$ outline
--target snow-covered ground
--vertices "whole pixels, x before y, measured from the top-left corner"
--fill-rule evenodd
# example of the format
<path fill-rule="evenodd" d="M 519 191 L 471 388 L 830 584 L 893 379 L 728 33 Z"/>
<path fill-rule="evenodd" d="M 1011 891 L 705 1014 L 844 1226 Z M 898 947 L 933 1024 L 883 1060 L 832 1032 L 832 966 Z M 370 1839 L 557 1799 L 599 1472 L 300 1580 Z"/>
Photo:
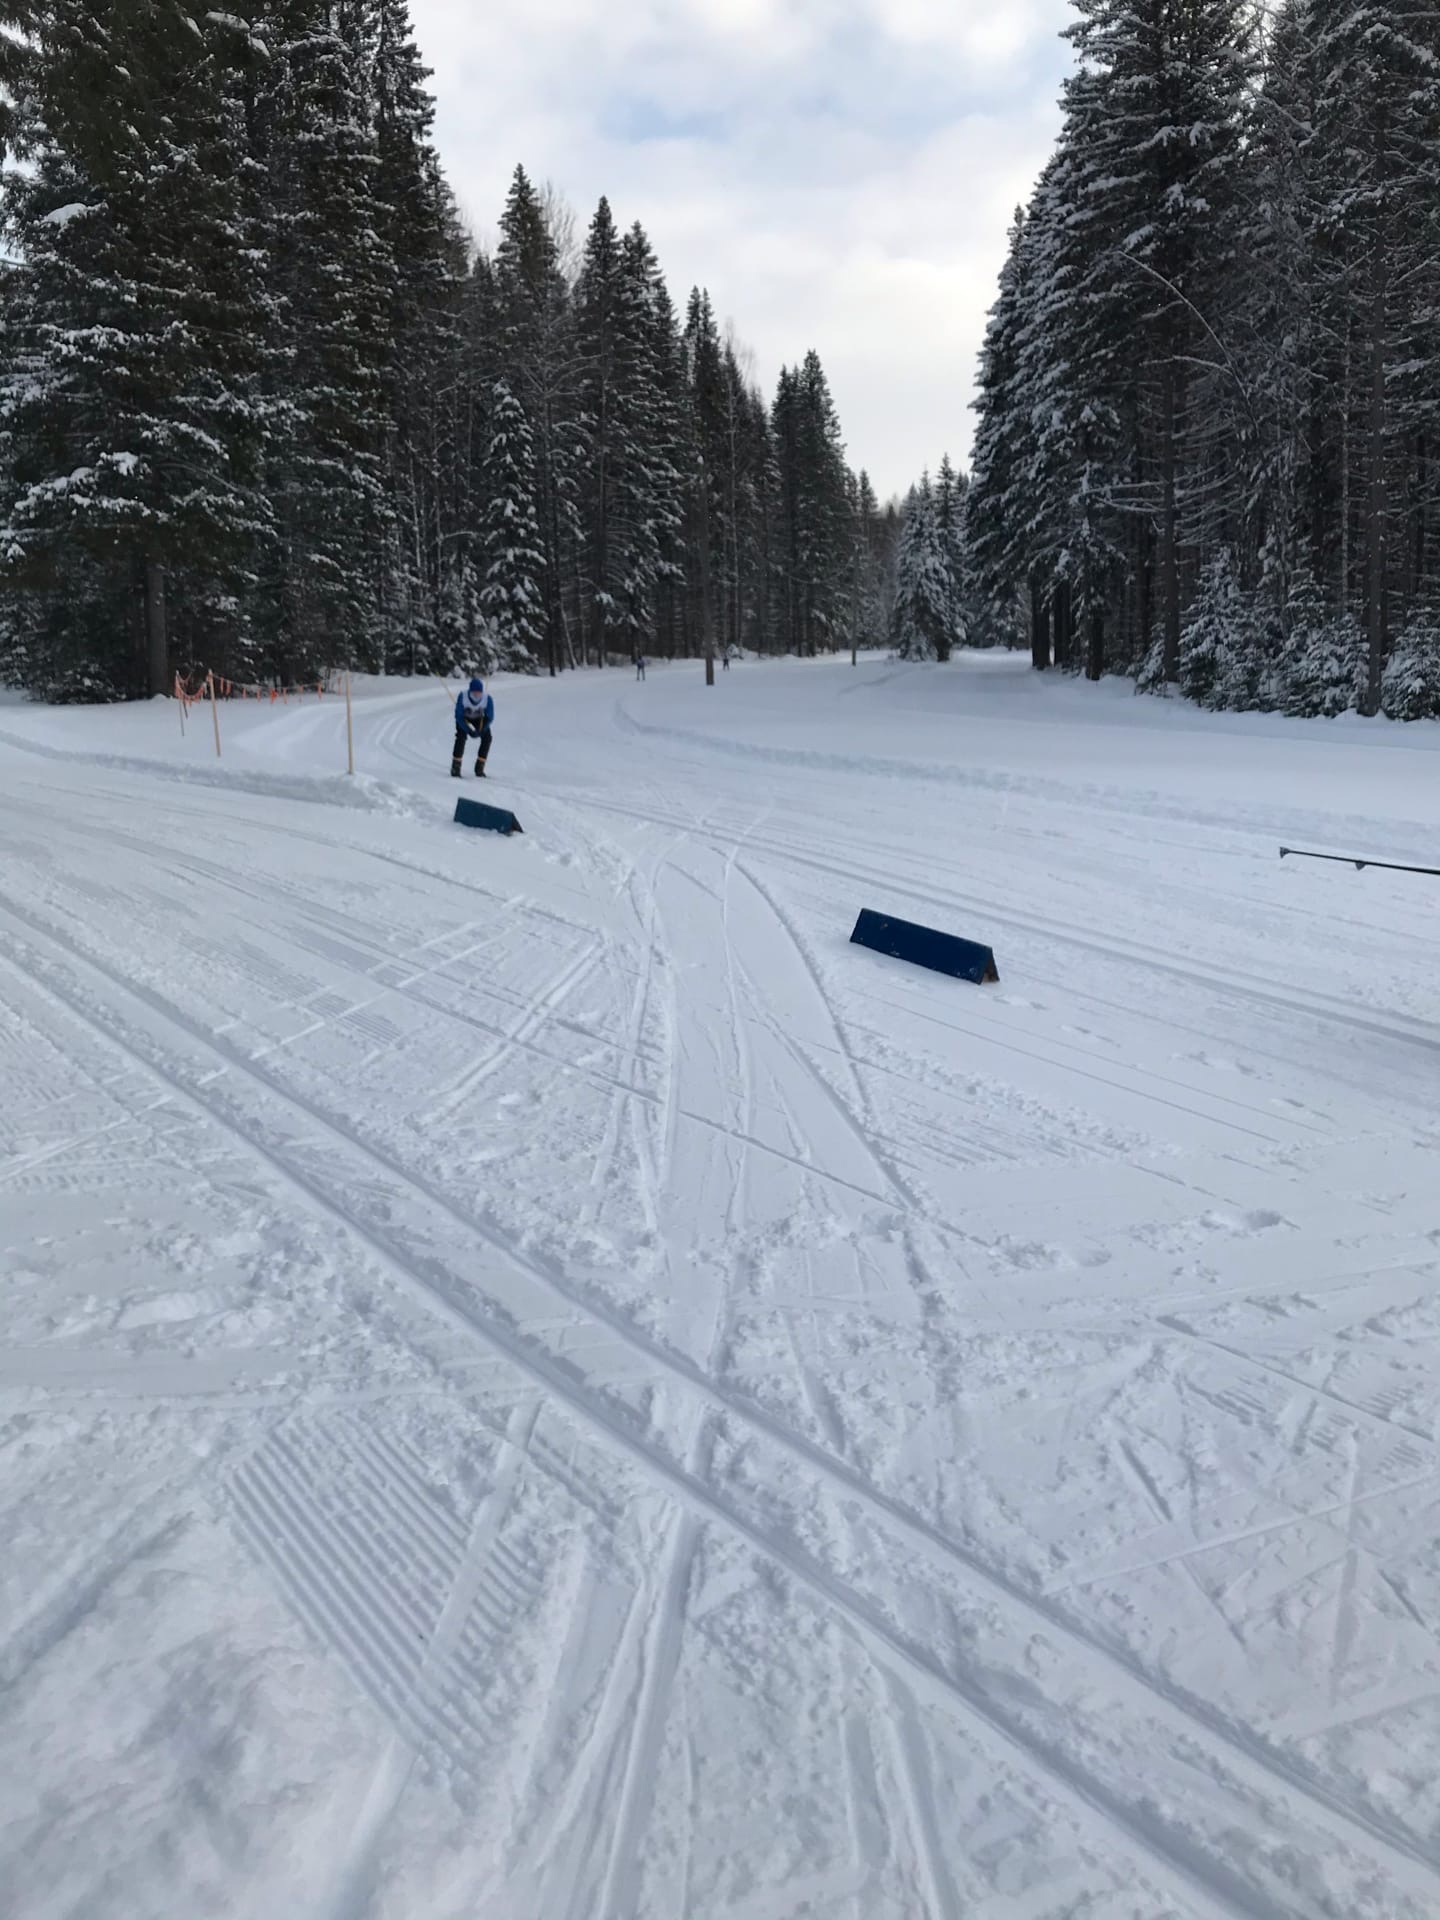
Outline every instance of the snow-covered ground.
<path fill-rule="evenodd" d="M 507 840 L 451 826 L 449 695 L 436 683 L 363 689 L 350 782 L 339 703 L 225 709 L 218 768 L 207 713 L 174 710 L 0 711 L 0 1904 L 15 1920 L 801 1920 L 1420 1919 L 1440 1911 L 1440 883 L 1276 859 L 1280 842 L 1440 864 L 1440 729 L 1223 719 L 1030 675 L 1023 660 L 964 659 L 947 668 L 745 663 L 705 690 L 698 667 L 501 686 L 488 800 L 516 807 L 526 834 Z M 848 946 L 866 904 L 993 942 L 1002 984 L 977 990 Z"/>

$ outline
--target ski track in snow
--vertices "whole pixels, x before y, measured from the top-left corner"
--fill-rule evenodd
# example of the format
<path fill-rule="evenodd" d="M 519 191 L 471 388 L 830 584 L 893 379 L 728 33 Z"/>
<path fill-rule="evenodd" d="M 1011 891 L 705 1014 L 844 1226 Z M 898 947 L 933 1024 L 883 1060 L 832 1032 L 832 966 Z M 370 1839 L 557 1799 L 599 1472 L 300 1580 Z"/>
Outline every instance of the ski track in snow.
<path fill-rule="evenodd" d="M 1440 903 L 1422 881 L 1277 866 L 1277 838 L 1415 855 L 1440 814 L 1416 729 L 1252 728 L 1037 680 L 1009 661 L 965 660 L 946 673 L 833 663 L 740 668 L 711 693 L 680 668 L 614 696 L 596 679 L 504 688 L 495 783 L 528 830 L 515 842 L 453 830 L 435 687 L 358 700 L 359 800 L 313 770 L 344 727 L 333 707 L 227 714 L 227 761 L 207 762 L 164 705 L 103 714 L 6 709 L 0 815 L 0 1509 L 17 1550 L 0 1576 L 0 1779 L 0 1882 L 30 1916 L 313 1913 L 325 1920 L 467 1911 L 570 1920 L 1198 1916 L 1404 1920 L 1440 1909 L 1440 1550 L 1440 1215 L 1432 1193 Z M 997 945 L 1003 984 L 978 993 L 846 946 L 859 904 L 958 926 Z M 861 692 L 866 753 L 846 761 Z"/>

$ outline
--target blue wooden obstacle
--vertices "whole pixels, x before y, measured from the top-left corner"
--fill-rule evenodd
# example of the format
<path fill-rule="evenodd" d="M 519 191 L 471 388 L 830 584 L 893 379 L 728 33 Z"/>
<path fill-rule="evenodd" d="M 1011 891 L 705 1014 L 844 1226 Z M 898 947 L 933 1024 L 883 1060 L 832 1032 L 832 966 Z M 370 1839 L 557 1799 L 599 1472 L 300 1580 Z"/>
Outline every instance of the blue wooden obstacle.
<path fill-rule="evenodd" d="M 453 822 L 467 827 L 493 830 L 507 835 L 524 831 L 513 812 L 493 807 L 480 802 L 462 797 L 457 802 Z"/>
<path fill-rule="evenodd" d="M 999 982 L 993 950 L 987 947 L 910 922 L 862 909 L 851 937 L 851 943 L 975 984 Z"/>

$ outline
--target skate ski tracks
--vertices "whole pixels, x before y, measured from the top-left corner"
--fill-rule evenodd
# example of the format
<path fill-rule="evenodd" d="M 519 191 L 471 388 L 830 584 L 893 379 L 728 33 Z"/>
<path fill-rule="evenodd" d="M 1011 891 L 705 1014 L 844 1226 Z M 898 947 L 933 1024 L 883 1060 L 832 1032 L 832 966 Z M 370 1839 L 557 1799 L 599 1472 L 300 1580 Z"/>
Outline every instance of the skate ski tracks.
<path fill-rule="evenodd" d="M 1222 1836 L 1254 1804 L 1298 1848 L 1343 1836 L 1360 1875 L 1379 1864 L 1422 1910 L 1440 1898 L 1440 1872 L 1407 1838 L 1356 1816 L 1282 1758 L 1143 1673 L 878 1488 L 842 1459 L 796 1433 L 541 1264 L 363 1138 L 343 1119 L 287 1088 L 271 1065 L 250 1059 L 223 1033 L 207 1035 L 149 988 L 126 979 L 60 929 L 7 900 L 0 909 L 4 959 L 100 1046 L 125 1053 L 170 1095 L 193 1104 L 355 1243 L 397 1286 L 458 1334 L 502 1358 L 678 1508 L 646 1627 L 640 1694 L 603 1909 L 609 1919 L 633 1908 L 626 1858 L 654 1764 L 662 1692 L 673 1669 L 696 1526 L 719 1526 L 779 1568 L 814 1604 L 837 1617 L 873 1663 L 916 1702 L 984 1729 L 985 1738 L 1064 1801 L 1101 1815 L 1143 1873 L 1180 1892 L 1196 1913 L 1300 1917 L 1304 1909 L 1266 1879 L 1262 1864 L 1227 1861 Z M 526 1327 L 542 1294 L 634 1353 L 693 1405 L 692 1425 L 711 1420 L 780 1454 L 827 1500 L 948 1587 L 967 1630 L 950 1647 L 929 1645 L 893 1615 L 894 1598 L 834 1569 L 708 1474 L 696 1449 L 678 1458 L 596 1382 Z M 447 1738 L 430 1703 L 453 1658 L 466 1561 L 438 1615 L 397 1622 L 378 1609 L 362 1562 L 306 1491 L 297 1451 L 281 1432 L 233 1477 L 237 1506 L 276 1560 L 311 1623 L 342 1639 L 396 1717 L 402 1747 L 384 1762 L 360 1825 L 377 1833 L 403 1786 L 402 1750 Z M 1204 1810 L 1137 1803 L 1106 1767 L 1106 1749 L 1162 1751 L 1182 1775 L 1206 1778 Z M 1070 1727 L 1025 1684 L 1026 1642 L 1036 1634 L 1073 1667 Z M 413 1251 L 432 1244 L 441 1217 L 486 1254 L 484 1288 L 462 1278 L 439 1254 Z M 408 1554 L 418 1562 L 417 1537 L 435 1549 L 456 1547 L 410 1480 Z M 352 1890 L 341 1895 L 335 1915 L 362 1911 Z M 327 1602 L 314 1597 L 321 1566 L 332 1588 Z M 525 1018 L 537 1018 L 562 983 L 554 983 Z M 524 1446 L 508 1433 L 512 1478 Z M 1096 1747 L 1074 1740 L 1074 1725 L 1088 1725 Z M 794 943 L 796 977 L 813 978 Z M 752 881 L 748 895 L 758 910 L 766 895 Z M 876 1162 L 873 1180 L 896 1185 Z"/>
<path fill-rule="evenodd" d="M 102 1249 L 69 1280 L 41 1232 L 18 1271 L 22 1299 L 57 1303 L 0 1365 L 23 1410 L 131 1407 L 159 1423 L 192 1406 L 197 1445 L 179 1472 L 158 1440 L 132 1505 L 35 1590 L 3 1637 L 4 1676 L 18 1690 L 204 1514 L 335 1674 L 357 1731 L 301 1896 L 319 1920 L 445 1910 L 532 1913 L 546 1920 L 955 1920 L 1180 1915 L 1411 1920 L 1440 1910 L 1438 1834 L 1402 1771 L 1362 1778 L 1367 1723 L 1418 1724 L 1437 1688 L 1433 1596 L 1388 1547 L 1397 1528 L 1423 1535 L 1440 1477 L 1424 1290 L 1440 1252 L 1415 1231 L 1423 1081 L 1440 1029 L 1397 990 L 1357 1005 L 1323 973 L 1271 965 L 1256 942 L 1226 965 L 1134 922 L 1069 911 L 962 852 L 931 875 L 910 841 L 860 820 L 841 856 L 774 791 L 713 779 L 689 731 L 614 800 L 588 770 L 528 778 L 537 834 L 458 867 L 398 786 L 357 819 L 315 805 L 297 822 L 263 771 L 239 820 L 213 780 L 167 779 L 149 814 L 127 815 L 146 761 L 124 753 L 91 776 L 114 800 L 115 887 L 62 785 L 44 845 L 7 823 L 15 876 L 0 885 L 0 1067 L 14 1061 L 31 1130 L 0 1138 L 0 1183 L 44 1225 L 99 1171 L 115 1193 L 161 1142 L 232 1202 L 220 1263 L 294 1259 L 272 1310 L 254 1286 L 221 1302 L 180 1197 L 144 1247 L 170 1286 L 110 1297 Z M 878 965 L 838 993 L 836 907 L 859 891 L 1006 931 L 1032 968 L 1003 964 L 1000 994 L 945 997 Z M 1295 1614 L 1315 1679 L 1274 1710 L 1243 1711 L 1251 1621 Z M 1212 1632 L 1217 1684 L 1126 1615 L 1163 1591 Z M 1029 1475 L 1053 1470 L 1077 1507 L 1074 1550 L 1022 1549 Z M 419 704 L 390 696 L 366 736 L 399 778 L 431 777 Z M 1374 1145 L 1362 1196 L 1298 1205 L 1305 1175 Z M 1088 870 L 1139 859 L 1110 801 Z M 1040 1001 L 1036 957 L 1063 973 L 1096 959 L 1110 971 Z M 1006 792 L 1016 846 L 1045 851 L 1043 816 Z M 1320 1035 L 1336 1042 L 1332 1092 L 1295 1068 Z M 1110 1508 L 1070 1470 L 1089 1447 L 1105 1448 Z M 1241 1493 L 1231 1459 L 1280 1475 L 1272 1502 Z M 240 1330 L 236 1353 L 195 1342 L 207 1312 Z M 54 1065 L 83 1062 L 95 1095 L 70 1104 Z M 1377 1653 L 1378 1619 L 1397 1622 L 1414 1665 Z M 1365 1061 L 1380 1049 L 1396 1104 L 1388 1114 Z M 1405 968 L 1423 962 L 1428 934 L 1406 921 Z M 1129 1005 L 1144 983 L 1172 997 L 1155 1015 Z M 964 1134 L 977 1111 L 991 1132 L 987 1161 Z M 472 1172 L 453 1178 L 440 1143 L 455 1138 Z"/>

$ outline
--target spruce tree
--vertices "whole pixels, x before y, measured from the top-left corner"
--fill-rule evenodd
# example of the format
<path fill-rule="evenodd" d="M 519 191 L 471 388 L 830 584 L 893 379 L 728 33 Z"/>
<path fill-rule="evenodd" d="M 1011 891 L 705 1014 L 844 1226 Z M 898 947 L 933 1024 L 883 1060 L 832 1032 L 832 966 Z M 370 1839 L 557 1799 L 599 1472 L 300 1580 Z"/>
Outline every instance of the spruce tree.
<path fill-rule="evenodd" d="M 1248 709 L 1258 704 L 1259 680 L 1265 664 L 1255 630 L 1252 608 L 1241 587 L 1233 555 L 1221 548 L 1208 561 L 1198 594 L 1188 610 L 1182 634 L 1180 685 L 1187 698 L 1214 710 Z"/>
<path fill-rule="evenodd" d="M 1408 622 L 1398 636 L 1385 668 L 1382 686 L 1382 710 L 1393 720 L 1404 721 L 1440 718 L 1440 611 L 1423 605 L 1414 609 Z"/>
<path fill-rule="evenodd" d="M 375 592 L 375 560 L 393 520 L 385 482 L 387 368 L 392 365 L 395 265 L 376 200 L 377 144 L 367 96 L 362 44 L 326 0 L 280 0 L 271 24 L 277 43 L 257 110 L 271 221 L 270 277 L 283 359 L 272 400 L 280 431 L 274 437 L 267 484 L 280 529 L 264 596 L 272 669 L 286 675 L 343 660 L 376 668 L 383 662 L 383 638 Z"/>
<path fill-rule="evenodd" d="M 660 481 L 656 496 L 660 506 L 656 547 L 656 598 L 654 642 L 669 658 L 683 650 L 687 583 L 691 558 L 688 524 L 689 496 L 688 481 L 694 459 L 685 354 L 678 317 L 662 278 L 656 278 L 650 316 L 651 349 L 656 381 L 653 399 L 653 453 Z"/>
<path fill-rule="evenodd" d="M 1440 248 L 1440 30 L 1432 14 L 1389 0 L 1370 0 L 1362 7 L 1315 0 L 1306 20 L 1317 72 L 1312 191 L 1315 198 L 1314 238 L 1347 316 L 1349 342 L 1342 383 L 1355 427 L 1346 426 L 1347 489 L 1360 507 L 1364 533 L 1355 559 L 1367 642 L 1359 702 L 1367 713 L 1378 709 L 1395 602 L 1416 597 L 1434 560 L 1436 489 L 1425 449 L 1437 406 L 1434 348 Z M 1419 482 L 1408 543 L 1401 514 L 1406 482 Z"/>
<path fill-rule="evenodd" d="M 848 599 L 851 571 L 849 480 L 836 410 L 818 354 L 812 349 L 798 369 L 782 368 L 771 418 L 776 472 L 778 594 L 784 645 L 806 655 L 841 644 L 848 632 Z"/>
<path fill-rule="evenodd" d="M 386 426 L 384 453 L 388 543 L 376 566 L 386 658 L 391 669 L 445 668 L 464 655 L 465 471 L 469 422 L 464 395 L 462 313 L 468 269 L 467 244 L 433 144 L 434 105 L 412 30 L 407 0 L 367 0 L 374 12 L 370 22 L 370 80 L 375 132 L 375 207 L 377 228 L 390 264 L 383 368 Z"/>
<path fill-rule="evenodd" d="M 908 499 L 896 560 L 895 596 L 891 614 L 891 638 L 898 655 L 905 660 L 948 660 L 951 651 L 950 584 L 931 480 L 927 473 Z"/>
<path fill-rule="evenodd" d="M 516 168 L 502 220 L 493 270 L 500 367 L 508 385 L 525 410 L 533 434 L 540 536 L 545 560 L 545 660 L 552 677 L 573 655 L 562 584 L 572 571 L 581 540 L 581 475 L 585 456 L 580 394 L 580 370 L 576 350 L 572 306 L 544 201 L 521 166 Z"/>
<path fill-rule="evenodd" d="M 942 458 L 935 485 L 935 511 L 938 537 L 948 585 L 948 610 L 946 626 L 953 645 L 965 645 L 970 637 L 968 566 L 965 539 L 965 497 L 968 487 L 964 476 L 957 473 L 947 452 Z"/>
<path fill-rule="evenodd" d="M 270 531 L 271 515 L 258 485 L 265 421 L 259 390 L 264 315 L 257 257 L 243 242 L 245 147 L 241 99 L 248 38 L 227 16 L 194 21 L 163 0 L 139 0 L 102 14 L 82 0 L 53 0 L 8 15 L 9 146 L 20 162 L 5 179 L 7 225 L 21 256 L 7 283 L 8 354 L 0 400 L 5 498 L 0 549 L 10 584 L 28 595 L 19 621 L 25 664 L 35 684 L 54 698 L 168 690 L 174 665 L 172 618 L 187 630 L 185 645 L 208 632 L 220 658 L 237 637 L 236 600 Z"/>
<path fill-rule="evenodd" d="M 862 468 L 854 484 L 855 597 L 852 631 L 857 646 L 873 647 L 881 643 L 885 632 L 884 557 L 884 535 L 879 507 L 868 472 Z"/>
<path fill-rule="evenodd" d="M 482 469 L 482 489 L 484 498 L 483 579 L 478 602 L 484 625 L 485 663 L 488 669 L 532 670 L 547 639 L 545 572 L 547 562 L 539 523 L 537 474 L 532 432 L 521 403 L 502 380 L 492 394 L 488 442 Z"/>
<path fill-rule="evenodd" d="M 597 663 L 603 666 L 611 632 L 620 624 L 622 595 L 617 589 L 624 567 L 618 556 L 617 519 L 618 470 L 632 426 L 620 387 L 620 239 L 607 198 L 601 199 L 589 229 L 575 295 L 575 316 L 579 420 L 585 436 L 587 455 L 581 487 L 581 512 L 586 534 L 586 574 L 589 597 L 590 636 Z"/>
<path fill-rule="evenodd" d="M 1281 710 L 1300 716 L 1332 717 L 1353 708 L 1363 668 L 1363 638 L 1352 614 L 1333 611 L 1315 574 L 1303 567 L 1293 579 L 1284 612 L 1285 632 L 1278 665 L 1278 691 Z"/>
<path fill-rule="evenodd" d="M 731 584 L 728 563 L 732 542 L 726 475 L 729 445 L 729 397 L 723 351 L 708 291 L 696 287 L 691 293 L 684 334 L 690 420 L 690 503 L 692 568 L 689 625 L 694 648 L 701 652 L 726 630 L 725 599 Z"/>
<path fill-rule="evenodd" d="M 1007 640 L 1018 624 L 1016 612 L 1022 592 L 1028 597 L 1033 665 L 1041 671 L 1051 664 L 1049 613 L 1043 569 L 1032 555 L 1027 526 L 1027 502 L 1022 485 L 1030 428 L 1027 420 L 1022 339 L 1031 293 L 1028 274 L 1030 241 L 1025 209 L 1017 209 L 996 300 L 990 311 L 980 363 L 975 409 L 978 415 L 964 518 L 964 537 L 976 612 L 986 632 Z"/>

